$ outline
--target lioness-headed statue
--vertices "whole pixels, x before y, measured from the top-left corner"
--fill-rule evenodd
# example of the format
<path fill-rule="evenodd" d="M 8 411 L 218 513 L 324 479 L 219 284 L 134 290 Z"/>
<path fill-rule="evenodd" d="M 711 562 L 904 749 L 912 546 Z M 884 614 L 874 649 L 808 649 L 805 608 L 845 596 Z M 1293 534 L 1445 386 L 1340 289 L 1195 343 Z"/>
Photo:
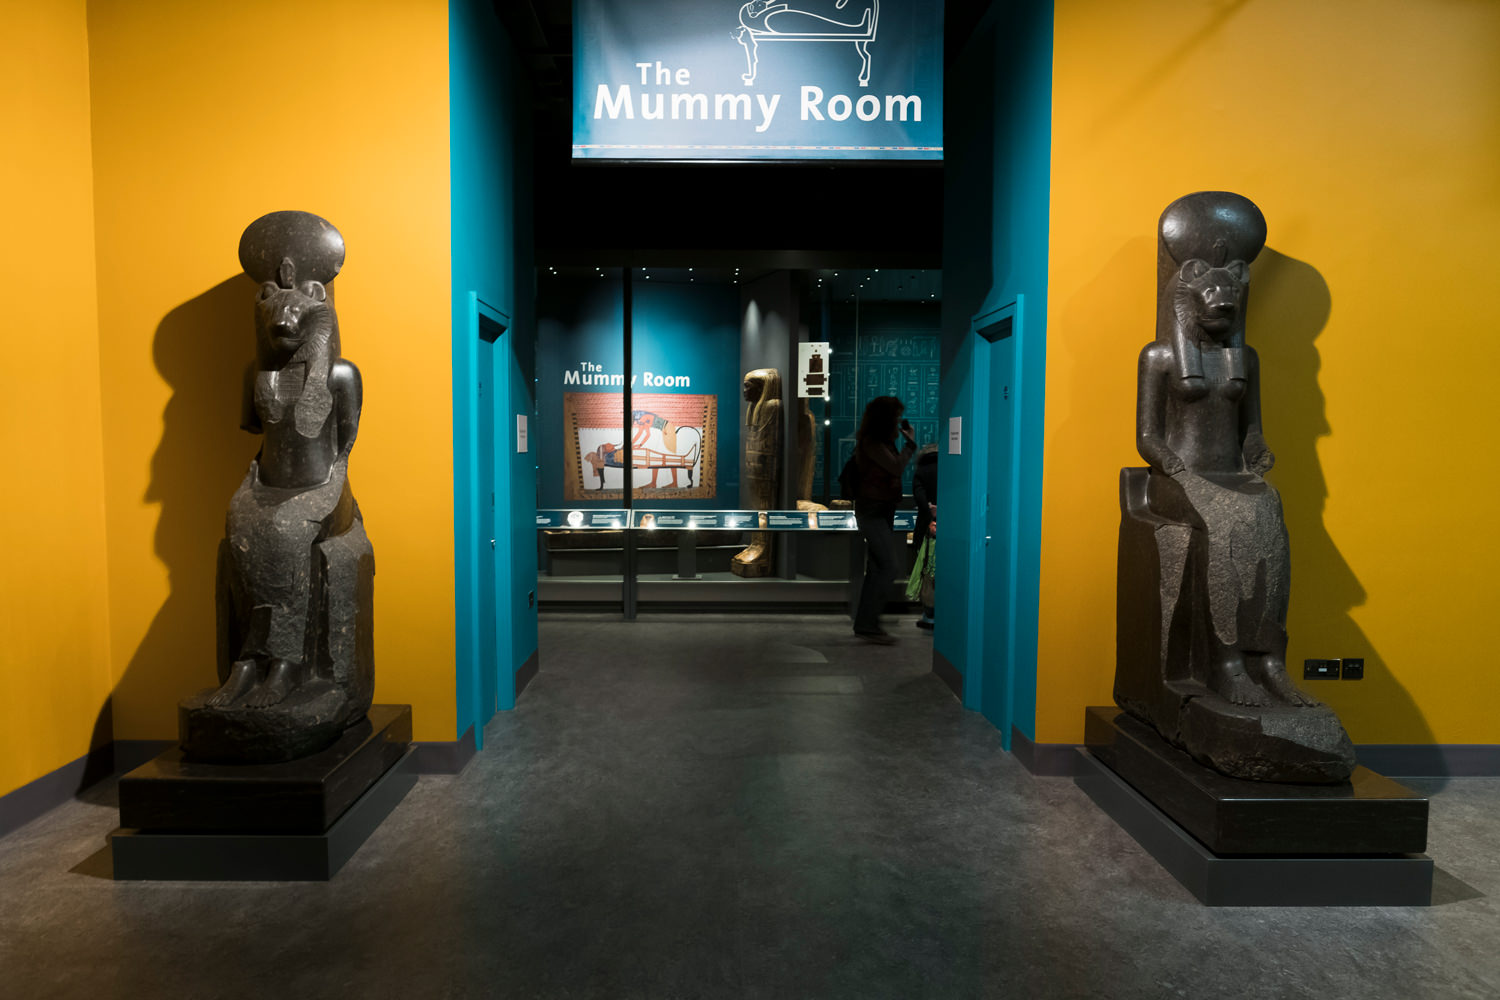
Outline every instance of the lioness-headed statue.
<path fill-rule="evenodd" d="M 358 368 L 340 357 L 338 322 L 327 288 L 343 264 L 343 239 L 328 222 L 305 212 L 277 212 L 253 222 L 241 239 L 240 259 L 248 274 L 261 283 L 255 306 L 256 358 L 245 382 L 242 428 L 263 435 L 262 445 L 232 499 L 219 552 L 217 578 L 218 688 L 185 701 L 180 712 L 183 749 L 205 760 L 271 761 L 296 758 L 330 745 L 346 727 L 364 717 L 373 697 L 373 553 L 347 478 L 347 463 L 356 436 L 363 397 Z"/>
<path fill-rule="evenodd" d="M 1176 200 L 1162 215 L 1159 232 L 1157 337 L 1139 353 L 1136 446 L 1149 467 L 1122 469 L 1117 614 L 1116 702 L 1201 762 L 1233 777 L 1284 782 L 1330 783 L 1346 780 L 1355 765 L 1353 746 L 1334 712 L 1294 686 L 1285 669 L 1291 558 L 1279 492 L 1263 477 L 1275 461 L 1261 433 L 1259 358 L 1244 342 L 1250 264 L 1266 243 L 1265 219 L 1250 200 L 1228 192 L 1201 192 Z"/>

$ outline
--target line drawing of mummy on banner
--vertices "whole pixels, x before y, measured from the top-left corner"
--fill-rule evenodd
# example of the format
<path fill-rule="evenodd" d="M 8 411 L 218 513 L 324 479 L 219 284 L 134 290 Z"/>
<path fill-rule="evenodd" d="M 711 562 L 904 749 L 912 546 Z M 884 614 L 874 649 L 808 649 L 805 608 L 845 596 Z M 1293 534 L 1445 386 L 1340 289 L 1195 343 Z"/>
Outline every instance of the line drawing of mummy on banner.
<path fill-rule="evenodd" d="M 758 47 L 760 42 L 852 42 L 862 62 L 858 82 L 861 87 L 869 86 L 871 59 L 868 47 L 875 39 L 878 24 L 879 0 L 751 0 L 739 9 L 739 27 L 732 35 L 745 50 L 749 72 L 741 77 L 746 85 L 754 85 L 758 67 Z"/>
<path fill-rule="evenodd" d="M 567 430 L 564 495 L 567 500 L 623 499 L 626 478 L 626 438 L 629 437 L 631 482 L 636 494 L 664 498 L 702 498 L 716 496 L 717 397 L 712 395 L 668 394 L 634 394 L 629 431 L 620 429 L 623 400 L 619 393 L 564 393 L 564 417 Z"/>

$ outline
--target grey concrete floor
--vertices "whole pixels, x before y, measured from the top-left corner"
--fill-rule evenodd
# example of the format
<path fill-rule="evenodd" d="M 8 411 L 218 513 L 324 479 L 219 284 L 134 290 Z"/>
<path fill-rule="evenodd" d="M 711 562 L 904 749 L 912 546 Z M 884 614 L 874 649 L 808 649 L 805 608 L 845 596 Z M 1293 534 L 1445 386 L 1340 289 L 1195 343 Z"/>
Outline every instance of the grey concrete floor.
<path fill-rule="evenodd" d="M 542 670 L 516 708 L 488 726 L 485 750 L 457 777 L 425 777 L 332 883 L 113 883 L 100 848 L 116 820 L 109 783 L 0 840 L 0 997 L 59 997 L 940 998 L 1425 998 L 1500 998 L 1500 778 L 1433 782 L 1430 851 L 1439 868 L 1436 906 L 1417 909 L 1205 909 L 1065 779 L 1033 777 L 1001 749 L 998 734 L 929 674 L 930 638 L 901 619 L 897 647 L 863 645 L 834 617 L 652 616 L 632 624 L 598 617 L 551 616 L 543 621 Z"/>

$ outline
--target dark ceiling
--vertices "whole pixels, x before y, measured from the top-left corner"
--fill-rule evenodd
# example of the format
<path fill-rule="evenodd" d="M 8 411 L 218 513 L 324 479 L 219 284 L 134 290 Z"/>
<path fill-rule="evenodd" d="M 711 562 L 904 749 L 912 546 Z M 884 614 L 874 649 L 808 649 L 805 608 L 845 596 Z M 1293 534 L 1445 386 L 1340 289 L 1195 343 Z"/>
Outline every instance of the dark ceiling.
<path fill-rule="evenodd" d="M 571 96 L 572 0 L 493 0 L 497 15 L 506 28 L 514 45 L 523 56 L 531 82 L 534 102 L 539 108 L 553 106 L 566 115 Z"/>
<path fill-rule="evenodd" d="M 934 164 L 861 165 L 821 162 L 804 164 L 696 165 L 574 163 L 571 158 L 572 52 L 572 0 L 494 0 L 494 7 L 522 59 L 533 111 L 531 139 L 534 155 L 529 183 L 539 264 L 684 265 L 688 263 L 812 268 L 844 266 L 926 268 L 941 266 L 943 168 Z M 945 6 L 945 61 L 950 64 L 994 0 L 950 0 Z M 640 5 L 651 0 L 620 0 Z"/>

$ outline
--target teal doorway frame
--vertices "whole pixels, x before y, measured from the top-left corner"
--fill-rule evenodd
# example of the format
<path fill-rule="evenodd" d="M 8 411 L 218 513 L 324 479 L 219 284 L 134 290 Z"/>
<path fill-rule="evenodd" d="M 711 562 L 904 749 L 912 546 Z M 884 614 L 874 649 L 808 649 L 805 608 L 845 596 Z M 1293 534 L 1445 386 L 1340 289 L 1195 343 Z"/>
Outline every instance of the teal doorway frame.
<path fill-rule="evenodd" d="M 970 321 L 974 408 L 970 438 L 971 468 L 969 505 L 969 534 L 980 557 L 969 560 L 969 607 L 985 612 L 968 616 L 967 648 L 975 653 L 966 672 L 963 699 L 965 707 L 980 711 L 1001 733 L 1003 747 L 1009 749 L 1012 728 L 1018 720 L 1017 604 L 1020 597 L 1020 461 L 1023 447 L 1021 414 L 1024 398 L 1023 357 L 1024 295 L 1017 294 L 1014 301 L 973 317 Z"/>
<path fill-rule="evenodd" d="M 513 336 L 511 314 L 484 301 L 475 291 L 469 291 L 465 339 L 471 376 L 467 381 L 469 425 L 468 469 L 472 470 L 465 484 L 468 514 L 461 551 L 469 552 L 466 595 L 461 589 L 459 610 L 467 619 L 469 656 L 459 656 L 460 705 L 466 700 L 473 706 L 472 721 L 476 749 L 483 747 L 483 726 L 497 711 L 514 707 L 515 692 L 510 660 L 514 582 L 508 557 L 508 526 L 513 520 L 508 424 L 511 410 L 509 370 L 510 343 L 505 335 Z"/>

